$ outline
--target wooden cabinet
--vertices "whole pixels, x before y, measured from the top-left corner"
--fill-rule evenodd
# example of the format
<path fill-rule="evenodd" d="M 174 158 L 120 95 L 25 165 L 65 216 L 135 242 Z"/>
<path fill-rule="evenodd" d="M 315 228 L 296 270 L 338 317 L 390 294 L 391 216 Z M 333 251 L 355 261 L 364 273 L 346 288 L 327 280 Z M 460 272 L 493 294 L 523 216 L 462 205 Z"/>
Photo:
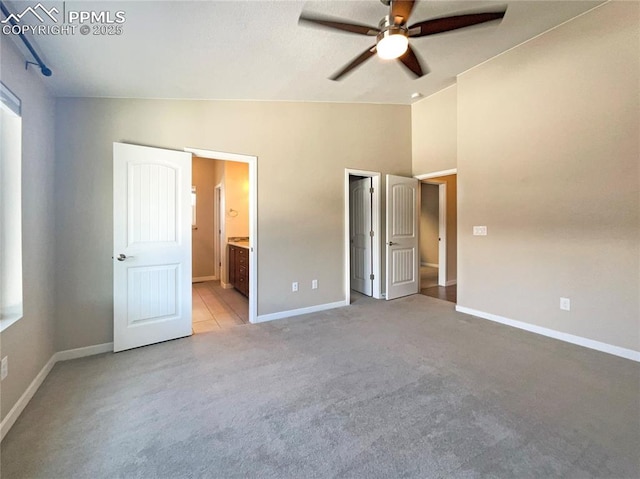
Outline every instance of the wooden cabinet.
<path fill-rule="evenodd" d="M 249 293 L 249 260 L 248 249 L 233 245 L 228 245 L 228 263 L 229 281 L 231 285 L 244 295 L 248 297 Z"/>

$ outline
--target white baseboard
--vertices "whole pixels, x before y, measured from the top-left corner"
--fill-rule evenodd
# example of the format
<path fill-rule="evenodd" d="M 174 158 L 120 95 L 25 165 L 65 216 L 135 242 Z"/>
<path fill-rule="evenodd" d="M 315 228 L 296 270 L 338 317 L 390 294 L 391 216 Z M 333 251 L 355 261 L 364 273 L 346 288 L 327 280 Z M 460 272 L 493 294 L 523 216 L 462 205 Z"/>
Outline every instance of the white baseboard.
<path fill-rule="evenodd" d="M 503 324 L 538 334 L 606 353 L 632 360 L 640 363 L 640 351 L 637 351 L 616 346 L 582 337 L 566 333 L 520 321 L 514 320 L 508 318 L 462 306 L 456 305 L 456 311 Z"/>
<path fill-rule="evenodd" d="M 56 352 L 52 356 L 11 409 L 0 424 L 0 442 L 3 439 L 37 391 L 57 362 L 113 351 L 113 343 L 105 343 L 98 345 Z"/>
<path fill-rule="evenodd" d="M 257 316 L 257 317 L 254 323 L 258 323 L 280 319 L 318 312 L 341 307 L 349 305 L 347 301 L 339 301 L 332 303 L 328 303 L 314 306 L 285 311 Z"/>
<path fill-rule="evenodd" d="M 226 283 L 221 280 L 221 285 L 223 289 L 232 289 L 233 287 L 233 285 L 229 283 Z"/>
<path fill-rule="evenodd" d="M 450 280 L 446 282 L 446 286 L 458 285 L 457 284 L 457 280 Z"/>
<path fill-rule="evenodd" d="M 438 268 L 439 266 L 438 264 L 434 263 L 420 262 L 421 266 L 425 266 L 429 267 Z"/>
<path fill-rule="evenodd" d="M 113 342 L 110 342 L 86 347 L 62 351 L 55 353 L 53 357 L 54 357 L 56 362 L 60 361 L 64 361 L 83 357 L 95 355 L 108 352 L 113 352 Z"/>
<path fill-rule="evenodd" d="M 0 424 L 0 441 L 4 438 L 27 405 L 46 378 L 56 362 L 54 354 L 45 365 L 11 409 Z"/>
<path fill-rule="evenodd" d="M 217 276 L 204 276 L 202 277 L 193 277 L 192 279 L 192 283 L 217 280 L 218 279 Z"/>

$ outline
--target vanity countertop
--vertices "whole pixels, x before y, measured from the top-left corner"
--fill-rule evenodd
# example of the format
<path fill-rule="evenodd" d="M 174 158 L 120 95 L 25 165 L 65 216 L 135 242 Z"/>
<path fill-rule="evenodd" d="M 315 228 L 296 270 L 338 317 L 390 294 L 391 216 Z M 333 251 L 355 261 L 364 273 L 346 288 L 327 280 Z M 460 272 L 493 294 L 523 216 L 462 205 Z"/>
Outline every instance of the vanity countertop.
<path fill-rule="evenodd" d="M 228 241 L 228 244 L 231 245 L 247 249 L 249 249 L 249 241 L 247 240 L 244 240 L 240 241 Z"/>

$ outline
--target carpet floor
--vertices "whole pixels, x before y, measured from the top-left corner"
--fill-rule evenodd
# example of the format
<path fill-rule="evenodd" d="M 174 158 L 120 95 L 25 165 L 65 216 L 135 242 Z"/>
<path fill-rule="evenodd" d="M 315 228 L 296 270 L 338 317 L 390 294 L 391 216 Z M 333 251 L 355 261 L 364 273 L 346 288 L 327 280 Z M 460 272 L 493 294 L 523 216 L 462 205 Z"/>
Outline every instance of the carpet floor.
<path fill-rule="evenodd" d="M 387 302 L 360 297 L 349 307 L 256 325 L 239 326 L 116 354 L 106 354 L 58 363 L 3 441 L 1 453 L 1 478 L 483 478 L 640 478 L 640 364 L 454 312 L 453 304 L 420 295 Z"/>

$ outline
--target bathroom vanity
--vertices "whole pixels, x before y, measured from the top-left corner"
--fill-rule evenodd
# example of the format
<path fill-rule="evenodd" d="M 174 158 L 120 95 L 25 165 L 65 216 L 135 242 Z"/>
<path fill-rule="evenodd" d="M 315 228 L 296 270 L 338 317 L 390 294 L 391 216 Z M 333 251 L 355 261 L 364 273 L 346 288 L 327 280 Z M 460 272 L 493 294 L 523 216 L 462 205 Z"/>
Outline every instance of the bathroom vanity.
<path fill-rule="evenodd" d="M 245 240 L 238 241 L 228 241 L 228 261 L 229 283 L 242 294 L 248 297 L 249 293 L 249 242 Z"/>

